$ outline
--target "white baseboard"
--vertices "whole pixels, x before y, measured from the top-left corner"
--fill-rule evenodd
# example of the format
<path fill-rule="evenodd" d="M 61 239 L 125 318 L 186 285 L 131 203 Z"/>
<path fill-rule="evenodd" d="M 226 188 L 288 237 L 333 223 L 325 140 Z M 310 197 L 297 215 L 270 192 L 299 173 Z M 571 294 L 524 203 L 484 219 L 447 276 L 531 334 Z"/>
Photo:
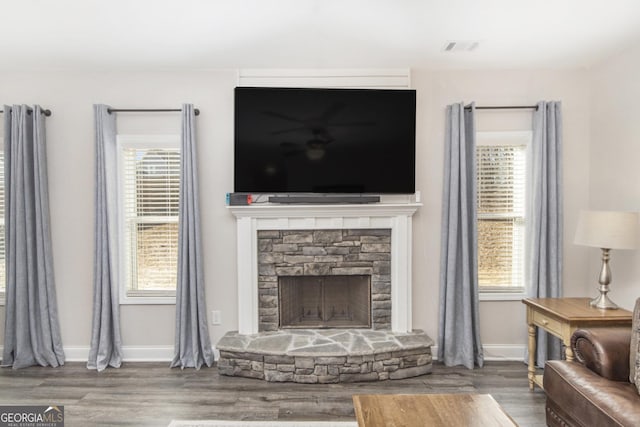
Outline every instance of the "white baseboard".
<path fill-rule="evenodd" d="M 123 362 L 172 362 L 174 355 L 174 346 L 123 346 Z M 67 361 L 76 362 L 86 362 L 88 359 L 89 347 L 64 347 L 65 355 Z M 212 346 L 215 361 L 219 360 L 219 350 Z M 1 346 L 0 351 L 1 354 Z"/>
<path fill-rule="evenodd" d="M 525 361 L 525 357 L 526 345 L 498 344 L 489 344 L 483 346 L 484 354 L 484 360 L 491 361 Z"/>
<path fill-rule="evenodd" d="M 173 358 L 174 350 L 174 346 L 123 346 L 123 362 L 170 362 Z M 64 346 L 65 360 L 69 362 L 87 362 L 90 349 L 90 346 Z M 0 345 L 0 354 L 2 353 L 3 347 Z"/>
<path fill-rule="evenodd" d="M 174 346 L 123 346 L 123 362 L 169 362 L 173 359 L 174 351 Z M 87 362 L 90 348 L 84 346 L 72 347 L 64 347 L 66 360 L 72 362 Z"/>
<path fill-rule="evenodd" d="M 503 344 L 485 344 L 483 347 L 485 361 L 523 361 L 524 363 L 526 346 L 525 345 Z M 436 346 L 432 346 L 432 351 L 433 359 L 437 361 L 438 347 Z"/>
<path fill-rule="evenodd" d="M 174 354 L 174 346 L 123 346 L 123 362 L 172 362 Z M 66 361 L 73 362 L 87 362 L 90 348 L 87 346 L 66 346 L 64 349 Z M 213 347 L 214 357 L 216 361 L 219 357 L 219 351 Z M 0 355 L 3 349 L 0 346 Z"/>
<path fill-rule="evenodd" d="M 173 358 L 174 346 L 123 346 L 123 362 L 170 362 Z M 483 346 L 484 352 L 484 360 L 489 361 L 524 361 L 526 345 L 500 344 L 487 344 Z M 89 346 L 65 346 L 64 349 L 66 361 L 73 362 L 85 362 L 88 360 Z M 438 347 L 434 345 L 432 348 L 433 359 L 437 361 Z M 213 348 L 215 359 L 218 360 L 219 356 L 219 351 Z M 0 345 L 0 354 L 2 354 L 3 347 Z"/>
<path fill-rule="evenodd" d="M 65 346 L 64 349 L 65 356 L 65 360 L 71 362 L 87 362 L 88 358 L 89 351 L 89 347 L 80 346 L 76 347 L 77 346 L 69 347 Z"/>

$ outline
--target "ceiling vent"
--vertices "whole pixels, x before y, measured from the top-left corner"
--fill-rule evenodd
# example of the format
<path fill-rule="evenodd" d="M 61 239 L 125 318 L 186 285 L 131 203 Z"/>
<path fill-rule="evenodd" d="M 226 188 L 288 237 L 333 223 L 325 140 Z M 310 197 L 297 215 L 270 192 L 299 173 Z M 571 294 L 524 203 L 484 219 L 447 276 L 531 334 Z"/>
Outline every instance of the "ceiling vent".
<path fill-rule="evenodd" d="M 457 52 L 471 52 L 476 50 L 479 45 L 479 41 L 447 41 L 443 48 L 443 51 L 448 52 L 456 53 Z"/>

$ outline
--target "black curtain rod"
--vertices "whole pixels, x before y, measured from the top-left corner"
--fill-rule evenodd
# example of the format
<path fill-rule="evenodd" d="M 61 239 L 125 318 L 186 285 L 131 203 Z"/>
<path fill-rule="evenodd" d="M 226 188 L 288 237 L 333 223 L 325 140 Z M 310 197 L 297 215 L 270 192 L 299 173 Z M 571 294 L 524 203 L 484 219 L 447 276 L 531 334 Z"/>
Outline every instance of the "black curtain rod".
<path fill-rule="evenodd" d="M 110 114 L 114 112 L 180 112 L 183 110 L 181 109 L 115 109 L 111 108 L 107 110 L 109 114 Z M 196 108 L 195 110 L 194 108 L 194 113 L 197 117 L 200 113 L 200 110 Z"/>
<path fill-rule="evenodd" d="M 533 106 L 476 106 L 475 108 L 478 110 L 492 110 L 511 109 L 532 109 L 537 110 L 539 106 L 535 105 Z M 465 106 L 464 108 L 469 110 L 472 106 Z"/>
<path fill-rule="evenodd" d="M 47 109 L 43 110 L 41 110 L 41 113 L 45 115 L 47 117 L 51 116 L 52 114 L 51 110 Z M 4 113 L 4 110 L 0 110 L 0 114 Z M 32 109 L 29 109 L 28 112 L 31 113 L 32 111 Z"/>

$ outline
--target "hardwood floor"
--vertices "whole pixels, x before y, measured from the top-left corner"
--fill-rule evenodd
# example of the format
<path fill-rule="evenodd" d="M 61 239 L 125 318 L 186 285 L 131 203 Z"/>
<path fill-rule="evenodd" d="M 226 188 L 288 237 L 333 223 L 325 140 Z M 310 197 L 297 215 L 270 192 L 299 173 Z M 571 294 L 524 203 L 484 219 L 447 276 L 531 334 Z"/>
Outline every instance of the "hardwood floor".
<path fill-rule="evenodd" d="M 532 392 L 528 390 L 527 367 L 523 362 L 487 362 L 483 369 L 469 370 L 462 367 L 449 368 L 435 362 L 432 374 L 410 379 L 367 383 L 316 385 L 285 383 L 272 383 L 244 378 L 219 376 L 216 368 L 190 369 L 181 370 L 168 368 L 168 363 L 126 363 L 119 369 L 109 369 L 101 373 L 87 370 L 84 363 L 69 363 L 60 369 L 35 367 L 20 370 L 0 369 L 0 404 L 43 405 L 64 405 L 65 426 L 167 426 L 172 419 L 287 420 L 355 420 L 352 398 L 352 394 L 397 393 L 474 393 L 491 394 L 510 416 L 521 426 L 544 426 L 544 392 L 537 388 Z"/>

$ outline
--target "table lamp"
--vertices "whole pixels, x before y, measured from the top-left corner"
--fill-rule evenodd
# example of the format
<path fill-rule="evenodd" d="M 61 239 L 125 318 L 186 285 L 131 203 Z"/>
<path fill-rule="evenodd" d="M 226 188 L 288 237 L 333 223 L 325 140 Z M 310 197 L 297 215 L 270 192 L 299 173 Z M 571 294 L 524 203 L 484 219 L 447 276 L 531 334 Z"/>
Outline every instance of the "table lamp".
<path fill-rule="evenodd" d="M 599 277 L 599 289 L 600 295 L 591 301 L 592 306 L 602 309 L 618 309 L 617 305 L 611 301 L 607 295 L 612 276 L 609 266 L 610 249 L 636 249 L 638 245 L 639 219 L 638 213 L 634 212 L 600 211 L 581 211 L 578 222 L 574 243 L 582 245 L 601 248 L 602 252 L 602 266 Z"/>

